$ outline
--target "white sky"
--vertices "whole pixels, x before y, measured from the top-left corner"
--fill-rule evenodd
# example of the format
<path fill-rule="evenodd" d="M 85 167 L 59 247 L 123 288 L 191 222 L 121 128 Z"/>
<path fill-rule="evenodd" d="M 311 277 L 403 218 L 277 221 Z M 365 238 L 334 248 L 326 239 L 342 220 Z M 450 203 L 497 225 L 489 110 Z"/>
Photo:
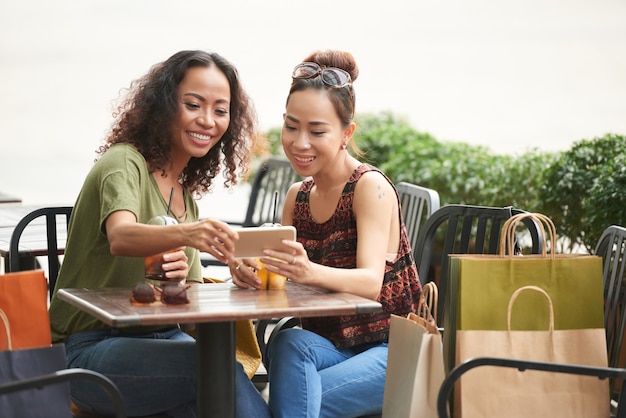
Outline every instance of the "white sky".
<path fill-rule="evenodd" d="M 355 85 L 358 112 L 391 111 L 406 118 L 415 128 L 443 141 L 461 141 L 489 146 L 496 152 L 519 153 L 535 147 L 546 150 L 567 150 L 574 141 L 613 133 L 626 134 L 626 2 L 622 0 L 451 0 L 319 1 L 277 0 L 254 1 L 60 0 L 0 1 L 0 191 L 21 196 L 29 203 L 73 202 L 111 120 L 111 105 L 120 90 L 151 67 L 181 49 L 208 49 L 220 53 L 238 66 L 244 85 L 255 102 L 262 128 L 280 127 L 292 67 L 314 49 L 345 49 L 355 56 L 362 72 Z"/>

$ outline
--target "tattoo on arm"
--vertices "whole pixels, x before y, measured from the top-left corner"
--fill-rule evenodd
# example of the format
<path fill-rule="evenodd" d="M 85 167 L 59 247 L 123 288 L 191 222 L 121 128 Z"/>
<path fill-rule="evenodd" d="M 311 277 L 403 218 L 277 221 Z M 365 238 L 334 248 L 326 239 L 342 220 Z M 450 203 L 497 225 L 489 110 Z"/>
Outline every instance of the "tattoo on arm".
<path fill-rule="evenodd" d="M 379 185 L 378 187 L 377 185 L 378 191 L 378 198 L 381 199 L 385 196 L 385 190 Z"/>

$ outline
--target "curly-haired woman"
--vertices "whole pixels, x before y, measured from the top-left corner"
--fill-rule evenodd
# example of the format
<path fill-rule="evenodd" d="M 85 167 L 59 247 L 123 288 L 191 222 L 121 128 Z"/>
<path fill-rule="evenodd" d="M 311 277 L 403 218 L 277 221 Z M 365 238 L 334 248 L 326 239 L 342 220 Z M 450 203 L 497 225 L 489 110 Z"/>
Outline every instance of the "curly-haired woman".
<path fill-rule="evenodd" d="M 132 83 L 128 94 L 115 113 L 116 118 L 105 144 L 99 150 L 100 155 L 87 177 L 73 209 L 63 264 L 59 275 L 57 288 L 78 287 L 130 287 L 144 276 L 144 257 L 163 252 L 163 269 L 168 279 L 202 283 L 199 251 L 210 253 L 222 262 L 232 261 L 237 234 L 225 223 L 215 219 L 198 220 L 198 208 L 194 198 L 210 190 L 214 178 L 224 169 L 225 185 L 233 185 L 248 167 L 250 152 L 256 137 L 256 116 L 251 102 L 241 85 L 236 68 L 220 55 L 203 51 L 181 51 L 155 66 L 143 77 Z M 176 325 L 166 326 L 111 329 L 93 317 L 56 298 L 55 293 L 49 308 L 54 342 L 65 342 L 69 366 L 95 370 L 111 378 L 123 394 L 130 415 L 135 416 L 163 413 L 175 417 L 196 417 L 196 349 L 194 340 Z M 269 417 L 268 406 L 238 364 L 236 379 L 236 410 L 239 417 Z M 72 386 L 72 397 L 77 407 L 88 412 L 109 413 L 111 405 L 105 394 L 85 384 Z M 164 226 L 146 224 L 149 219 L 166 213 L 171 200 L 171 213 L 177 218 L 179 224 Z"/>

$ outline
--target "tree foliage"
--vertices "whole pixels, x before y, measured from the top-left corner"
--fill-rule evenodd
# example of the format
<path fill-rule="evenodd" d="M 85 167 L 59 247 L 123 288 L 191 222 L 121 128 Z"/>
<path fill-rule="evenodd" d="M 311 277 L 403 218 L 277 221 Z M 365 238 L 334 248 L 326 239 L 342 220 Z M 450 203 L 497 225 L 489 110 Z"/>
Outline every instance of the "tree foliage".
<path fill-rule="evenodd" d="M 555 223 L 558 231 L 569 238 L 572 246 L 581 245 L 591 252 L 605 228 L 613 224 L 626 226 L 626 208 L 624 194 L 626 190 L 626 137 L 608 133 L 607 135 L 589 140 L 585 139 L 575 143 L 570 150 L 563 152 L 555 162 L 547 169 L 540 196 L 546 211 Z"/>
<path fill-rule="evenodd" d="M 489 206 L 506 206 L 511 205 L 521 208 L 533 208 L 538 206 L 538 190 L 542 182 L 543 173 L 555 157 L 552 153 L 530 152 L 519 157 L 494 154 L 489 148 L 457 142 L 439 142 L 429 134 L 417 132 L 404 121 L 396 119 L 390 114 L 386 113 L 381 116 L 371 115 L 360 115 L 356 138 L 359 146 L 365 150 L 368 161 L 382 170 L 395 182 L 404 181 L 422 185 L 439 191 L 442 204 L 456 203 Z"/>

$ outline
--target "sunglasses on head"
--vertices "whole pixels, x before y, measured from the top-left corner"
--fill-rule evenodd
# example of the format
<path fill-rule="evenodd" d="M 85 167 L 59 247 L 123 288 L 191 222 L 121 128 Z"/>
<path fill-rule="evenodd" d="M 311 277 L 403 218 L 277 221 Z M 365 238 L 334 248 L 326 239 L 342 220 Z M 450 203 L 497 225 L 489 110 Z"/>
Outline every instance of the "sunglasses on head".
<path fill-rule="evenodd" d="M 351 76 L 344 70 L 333 67 L 328 67 L 322 68 L 317 63 L 309 62 L 304 62 L 297 65 L 294 69 L 292 75 L 292 79 L 311 79 L 320 76 L 323 83 L 333 88 L 342 88 L 351 85 Z"/>

